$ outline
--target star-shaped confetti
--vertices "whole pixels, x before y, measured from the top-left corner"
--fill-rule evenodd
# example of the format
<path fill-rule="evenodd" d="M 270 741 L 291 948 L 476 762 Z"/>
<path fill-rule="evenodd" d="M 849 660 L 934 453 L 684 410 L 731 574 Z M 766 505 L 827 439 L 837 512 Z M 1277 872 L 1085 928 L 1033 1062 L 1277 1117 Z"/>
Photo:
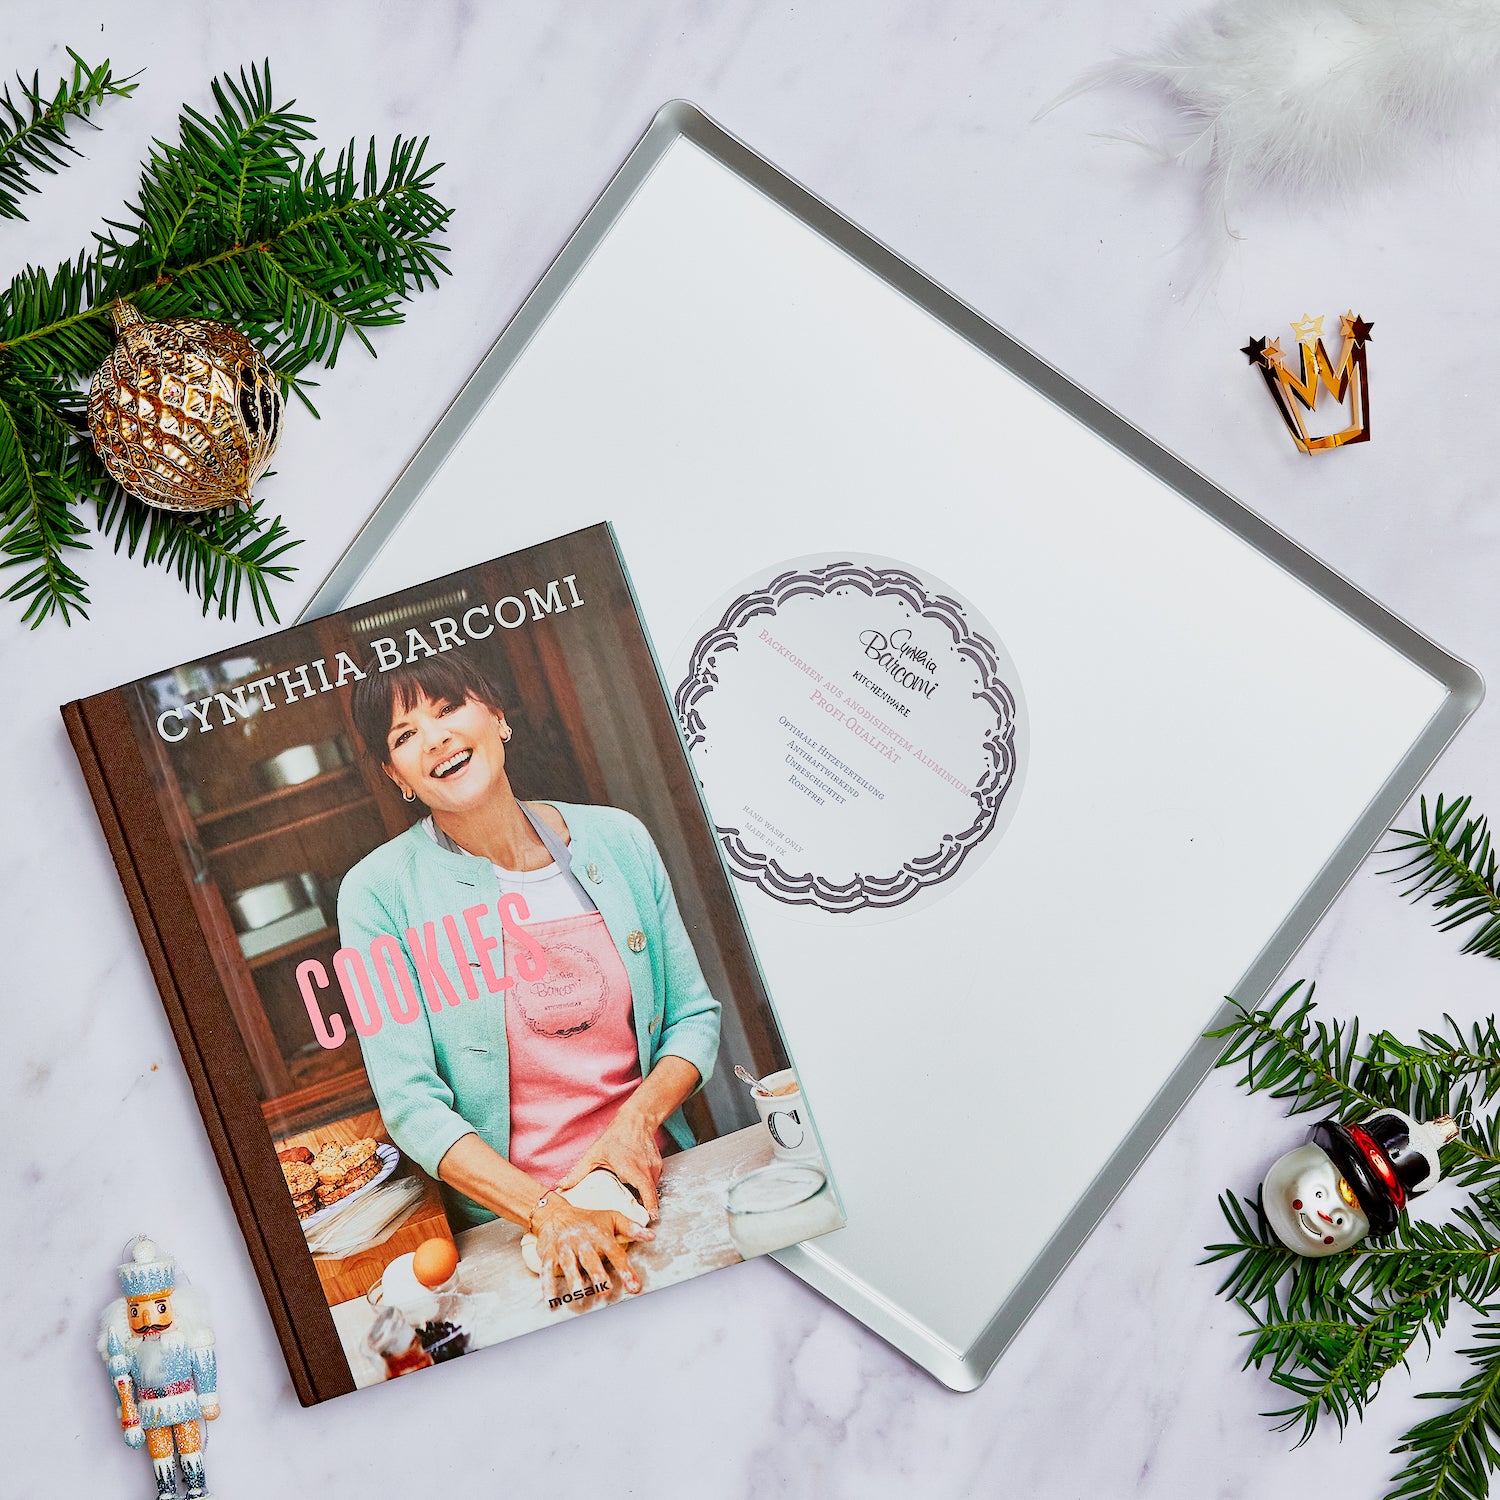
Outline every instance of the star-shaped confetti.
<path fill-rule="evenodd" d="M 1351 309 L 1338 317 L 1342 346 L 1336 361 L 1326 349 L 1323 337 L 1324 316 L 1305 315 L 1291 324 L 1297 343 L 1289 362 L 1279 339 L 1254 337 L 1240 350 L 1254 367 L 1258 368 L 1281 417 L 1298 448 L 1308 454 L 1368 440 L 1370 434 L 1365 345 L 1372 335 L 1373 325 Z M 1348 407 L 1346 424 L 1332 431 L 1310 432 L 1298 407 L 1316 412 L 1322 395 L 1331 395 L 1335 405 Z"/>

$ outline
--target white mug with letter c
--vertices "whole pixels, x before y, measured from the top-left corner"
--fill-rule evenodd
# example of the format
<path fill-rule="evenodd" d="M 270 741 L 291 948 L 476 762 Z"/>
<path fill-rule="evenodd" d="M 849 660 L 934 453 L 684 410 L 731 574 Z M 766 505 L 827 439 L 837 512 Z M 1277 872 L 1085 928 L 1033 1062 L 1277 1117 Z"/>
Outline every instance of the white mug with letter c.
<path fill-rule="evenodd" d="M 821 1161 L 821 1156 L 807 1113 L 799 1083 L 793 1069 L 785 1069 L 766 1076 L 760 1080 L 760 1087 L 752 1088 L 751 1096 L 771 1138 L 774 1156 L 782 1160 Z"/>

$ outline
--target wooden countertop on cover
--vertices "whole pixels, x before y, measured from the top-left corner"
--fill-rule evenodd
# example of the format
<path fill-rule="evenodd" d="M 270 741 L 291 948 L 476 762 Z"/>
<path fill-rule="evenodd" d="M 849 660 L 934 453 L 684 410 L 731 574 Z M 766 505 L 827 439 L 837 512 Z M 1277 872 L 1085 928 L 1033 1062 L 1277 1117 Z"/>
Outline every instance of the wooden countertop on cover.
<path fill-rule="evenodd" d="M 313 1256 L 319 1279 L 330 1306 L 355 1300 L 368 1307 L 363 1298 L 390 1262 L 430 1238 L 453 1240 L 454 1236 L 445 1214 L 439 1184 L 404 1156 L 392 1177 L 413 1176 L 423 1181 L 423 1193 L 388 1238 L 343 1258 Z M 367 1136 L 386 1143 L 390 1140 L 378 1111 L 371 1110 L 311 1130 L 276 1139 L 277 1149 L 301 1145 L 315 1151 L 330 1140 L 344 1146 Z"/>
<path fill-rule="evenodd" d="M 731 1180 L 772 1160 L 771 1142 L 765 1128 L 758 1123 L 665 1159 L 660 1183 L 661 1211 L 654 1242 L 634 1248 L 629 1257 L 647 1293 L 743 1260 L 729 1237 L 724 1194 Z M 519 1251 L 522 1229 L 506 1221 L 497 1220 L 460 1232 L 455 1238 L 460 1255 L 457 1288 L 471 1299 L 473 1350 L 570 1319 L 622 1299 L 618 1289 L 574 1303 L 548 1308 L 541 1279 L 524 1268 Z M 334 1320 L 357 1385 L 364 1386 L 385 1379 L 384 1366 L 364 1348 L 364 1338 L 376 1311 L 362 1298 L 333 1307 Z M 836 1202 L 829 1198 L 830 1227 L 839 1220 Z"/>

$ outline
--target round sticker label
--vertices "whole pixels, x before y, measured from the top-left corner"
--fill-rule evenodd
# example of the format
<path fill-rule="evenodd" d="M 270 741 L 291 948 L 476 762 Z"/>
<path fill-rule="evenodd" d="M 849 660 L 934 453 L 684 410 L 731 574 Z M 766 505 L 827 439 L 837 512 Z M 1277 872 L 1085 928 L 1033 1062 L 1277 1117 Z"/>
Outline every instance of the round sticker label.
<path fill-rule="evenodd" d="M 1027 721 L 1015 666 L 992 627 L 949 586 L 909 565 L 875 556 L 845 554 L 797 559 L 742 585 L 697 635 L 678 674 L 674 703 L 733 874 L 779 902 L 818 918 L 908 910 L 942 894 L 977 865 L 1014 811 L 1027 755 Z"/>
<path fill-rule="evenodd" d="M 610 999 L 610 984 L 598 960 L 585 947 L 556 940 L 547 947 L 547 970 L 537 981 L 517 977 L 511 992 L 515 1005 L 529 1028 L 539 1036 L 560 1039 L 574 1036 L 591 1028 L 603 1013 Z"/>

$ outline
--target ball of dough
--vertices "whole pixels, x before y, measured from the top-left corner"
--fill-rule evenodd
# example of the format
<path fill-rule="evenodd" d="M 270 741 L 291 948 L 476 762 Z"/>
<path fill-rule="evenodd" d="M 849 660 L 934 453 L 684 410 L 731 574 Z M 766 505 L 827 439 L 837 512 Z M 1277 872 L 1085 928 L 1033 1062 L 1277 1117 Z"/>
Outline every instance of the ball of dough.
<path fill-rule="evenodd" d="M 640 1227 L 647 1227 L 649 1215 L 631 1191 L 609 1170 L 600 1168 L 592 1171 L 575 1186 L 560 1193 L 572 1206 L 588 1210 L 614 1210 Z M 520 1248 L 523 1262 L 533 1274 L 541 1275 L 542 1267 L 536 1248 L 536 1236 L 528 1232 L 522 1238 Z"/>

